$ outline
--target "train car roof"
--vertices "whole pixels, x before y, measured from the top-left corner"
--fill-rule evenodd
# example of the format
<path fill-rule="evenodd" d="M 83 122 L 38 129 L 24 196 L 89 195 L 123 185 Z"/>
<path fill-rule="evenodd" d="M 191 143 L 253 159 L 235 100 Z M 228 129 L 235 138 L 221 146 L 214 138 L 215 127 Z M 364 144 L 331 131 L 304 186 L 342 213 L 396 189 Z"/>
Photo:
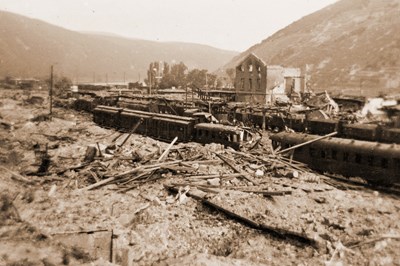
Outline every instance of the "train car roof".
<path fill-rule="evenodd" d="M 178 121 L 177 120 L 190 122 L 195 121 L 195 119 L 191 117 L 180 116 L 168 114 L 158 113 L 142 111 L 138 110 L 134 110 L 126 108 L 125 107 L 122 111 L 123 114 L 136 114 L 141 115 L 146 117 L 157 118 L 155 117 L 169 119 L 176 121 Z"/>
<path fill-rule="evenodd" d="M 308 145 L 312 147 L 332 149 L 342 150 L 346 150 L 362 154 L 368 154 L 374 156 L 391 157 L 395 157 L 400 159 L 400 145 L 394 144 L 390 144 L 350 139 L 348 139 L 331 137 L 326 139 L 322 139 Z M 284 141 L 291 144 L 297 144 L 316 139 L 322 136 L 309 134 L 299 133 L 281 132 L 271 136 L 270 139 L 277 141 Z"/>
<path fill-rule="evenodd" d="M 386 131 L 398 133 L 400 133 L 400 128 L 385 128 L 382 130 Z"/>
<path fill-rule="evenodd" d="M 162 121 L 169 122 L 167 123 L 173 124 L 188 125 L 192 122 L 191 121 L 187 121 L 177 120 L 161 117 L 152 117 L 153 120 Z"/>
<path fill-rule="evenodd" d="M 205 123 L 198 123 L 200 124 L 196 124 L 195 127 L 197 129 L 203 129 L 211 131 L 227 131 L 231 133 L 235 133 L 235 134 L 239 133 L 243 131 L 241 128 L 232 126 L 219 124 Z"/>
<path fill-rule="evenodd" d="M 106 110 L 119 111 L 123 110 L 123 108 L 117 107 L 107 106 L 103 105 L 99 105 L 97 106 L 93 109 L 97 111 L 100 110 Z"/>
<path fill-rule="evenodd" d="M 316 122 L 331 123 L 336 123 L 340 120 L 334 119 L 329 119 L 317 118 L 313 118 L 315 119 L 310 119 L 307 121 L 312 122 Z"/>
<path fill-rule="evenodd" d="M 352 128 L 363 129 L 375 129 L 380 125 L 374 124 L 346 124 L 342 126 L 345 127 Z"/>

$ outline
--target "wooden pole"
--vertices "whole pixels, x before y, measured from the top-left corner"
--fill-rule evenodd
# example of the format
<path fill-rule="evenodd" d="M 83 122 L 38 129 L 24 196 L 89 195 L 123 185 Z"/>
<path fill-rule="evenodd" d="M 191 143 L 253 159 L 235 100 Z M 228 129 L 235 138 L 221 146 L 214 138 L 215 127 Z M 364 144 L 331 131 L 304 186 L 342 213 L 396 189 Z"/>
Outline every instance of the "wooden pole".
<path fill-rule="evenodd" d="M 49 109 L 49 114 L 51 117 L 52 113 L 52 109 L 53 93 L 53 87 L 54 83 L 53 74 L 53 65 L 51 65 L 51 72 L 50 81 L 49 96 L 49 100 L 50 104 Z"/>
<path fill-rule="evenodd" d="M 266 112 L 264 108 L 263 107 L 262 114 L 263 119 L 262 122 L 262 130 L 265 131 L 266 129 Z"/>
<path fill-rule="evenodd" d="M 164 159 L 163 158 L 167 155 L 169 151 L 177 140 L 178 140 L 178 137 L 175 137 L 172 142 L 171 142 L 167 148 L 159 158 L 157 161 L 160 162 Z"/>
<path fill-rule="evenodd" d="M 310 144 L 323 139 L 331 137 L 339 133 L 335 131 L 335 132 L 330 133 L 326 135 L 322 136 L 312 140 L 307 141 L 303 143 L 299 144 L 296 145 L 280 151 L 276 152 L 276 154 L 279 154 L 287 152 L 303 146 Z"/>
<path fill-rule="evenodd" d="M 119 146 L 120 147 L 122 147 L 133 133 L 135 133 L 135 132 L 140 125 L 143 121 L 143 118 L 140 118 L 140 119 L 137 123 L 133 128 L 131 131 L 124 140 Z"/>

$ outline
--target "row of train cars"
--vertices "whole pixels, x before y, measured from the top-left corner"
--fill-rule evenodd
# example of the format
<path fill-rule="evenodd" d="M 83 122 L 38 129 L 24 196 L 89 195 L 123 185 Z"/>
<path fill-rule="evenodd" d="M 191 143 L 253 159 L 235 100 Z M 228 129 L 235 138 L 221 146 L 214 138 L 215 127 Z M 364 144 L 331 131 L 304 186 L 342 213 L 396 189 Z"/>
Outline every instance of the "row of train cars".
<path fill-rule="evenodd" d="M 157 113 L 124 108 L 98 105 L 93 111 L 94 122 L 106 128 L 114 128 L 126 132 L 133 132 L 148 136 L 160 140 L 169 142 L 178 136 L 178 142 L 186 142 L 193 141 L 205 144 L 210 143 L 219 143 L 236 149 L 240 149 L 242 145 L 246 144 L 253 138 L 253 134 L 243 128 L 235 126 L 216 124 L 205 122 L 204 116 L 182 116 L 163 113 Z"/>
<path fill-rule="evenodd" d="M 267 128 L 274 129 L 281 132 L 271 135 L 272 142 L 274 147 L 288 148 L 333 132 L 337 132 L 336 136 L 321 140 L 295 150 L 291 155 L 294 159 L 307 164 L 312 168 L 321 171 L 341 174 L 345 176 L 359 176 L 372 183 L 389 184 L 400 184 L 400 145 L 400 129 L 373 124 L 359 124 L 346 121 L 331 119 L 307 119 L 306 116 L 286 115 L 278 113 L 264 115 L 260 113 L 237 113 L 228 115 L 232 119 L 248 123 L 260 128 L 264 124 Z M 102 126 L 117 129 L 128 132 L 141 120 L 136 132 L 164 141 L 170 141 L 177 136 L 179 141 L 183 142 L 194 141 L 201 143 L 218 143 L 238 149 L 252 139 L 253 135 L 247 130 L 241 127 L 218 124 L 211 124 L 195 116 L 182 116 L 165 113 L 157 113 L 118 107 L 100 106 L 93 109 L 94 121 Z M 290 127 L 291 132 L 284 131 Z"/>
<path fill-rule="evenodd" d="M 370 183 L 384 185 L 400 185 L 400 129 L 377 124 L 367 124 L 353 123 L 349 121 L 336 119 L 308 119 L 304 116 L 275 114 L 275 115 L 265 115 L 265 122 L 266 126 L 272 129 L 278 129 L 279 132 L 270 136 L 274 148 L 286 149 L 307 142 L 311 142 L 309 145 L 297 148 L 288 153 L 293 159 L 307 164 L 309 167 L 322 172 L 335 173 L 349 177 L 360 177 L 366 180 Z M 261 127 L 264 118 L 262 114 L 235 114 L 239 120 L 248 121 L 256 125 Z M 337 131 L 336 137 L 330 137 L 325 139 L 321 139 L 321 135 L 326 135 Z M 317 139 L 318 141 L 312 142 Z"/>

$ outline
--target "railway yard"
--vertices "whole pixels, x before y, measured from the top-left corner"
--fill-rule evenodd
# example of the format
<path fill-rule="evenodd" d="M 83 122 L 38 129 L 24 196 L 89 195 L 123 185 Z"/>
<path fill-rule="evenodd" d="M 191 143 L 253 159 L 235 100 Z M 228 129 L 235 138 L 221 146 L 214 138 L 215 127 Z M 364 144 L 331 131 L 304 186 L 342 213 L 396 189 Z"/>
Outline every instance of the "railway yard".
<path fill-rule="evenodd" d="M 145 135 L 144 131 L 162 127 L 146 121 L 136 122 L 121 132 L 114 129 L 109 119 L 95 123 L 91 113 L 75 111 L 71 100 L 55 100 L 51 119 L 48 115 L 49 102 L 45 91 L 36 91 L 28 94 L 21 90 L 0 89 L 0 229 L 0 265 L 293 265 L 400 265 L 400 193 L 365 185 L 365 181 L 349 183 L 310 170 L 307 164 L 282 156 L 282 152 L 270 140 L 271 131 L 250 130 L 254 137 L 240 150 L 225 144 L 238 139 L 242 132 L 216 137 L 217 142 L 199 141 L 199 132 L 207 127 L 193 127 L 198 132 L 193 135 L 177 128 L 181 135 L 189 138 L 184 142 L 177 141 L 172 133 L 161 141 Z M 180 124 L 192 123 L 189 118 Z M 142 133 L 137 135 L 132 128 Z"/>

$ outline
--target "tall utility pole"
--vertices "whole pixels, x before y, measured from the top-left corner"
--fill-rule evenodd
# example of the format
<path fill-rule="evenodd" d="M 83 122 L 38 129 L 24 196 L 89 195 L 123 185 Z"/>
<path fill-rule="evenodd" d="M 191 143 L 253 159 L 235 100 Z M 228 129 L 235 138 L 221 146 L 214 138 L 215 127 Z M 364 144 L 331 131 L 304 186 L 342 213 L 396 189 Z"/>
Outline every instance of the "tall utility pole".
<path fill-rule="evenodd" d="M 53 87 L 54 83 L 53 76 L 53 65 L 51 65 L 51 75 L 50 80 L 49 97 L 50 101 L 49 112 L 50 118 L 52 114 L 52 104 L 53 98 L 52 100 L 53 96 Z"/>

